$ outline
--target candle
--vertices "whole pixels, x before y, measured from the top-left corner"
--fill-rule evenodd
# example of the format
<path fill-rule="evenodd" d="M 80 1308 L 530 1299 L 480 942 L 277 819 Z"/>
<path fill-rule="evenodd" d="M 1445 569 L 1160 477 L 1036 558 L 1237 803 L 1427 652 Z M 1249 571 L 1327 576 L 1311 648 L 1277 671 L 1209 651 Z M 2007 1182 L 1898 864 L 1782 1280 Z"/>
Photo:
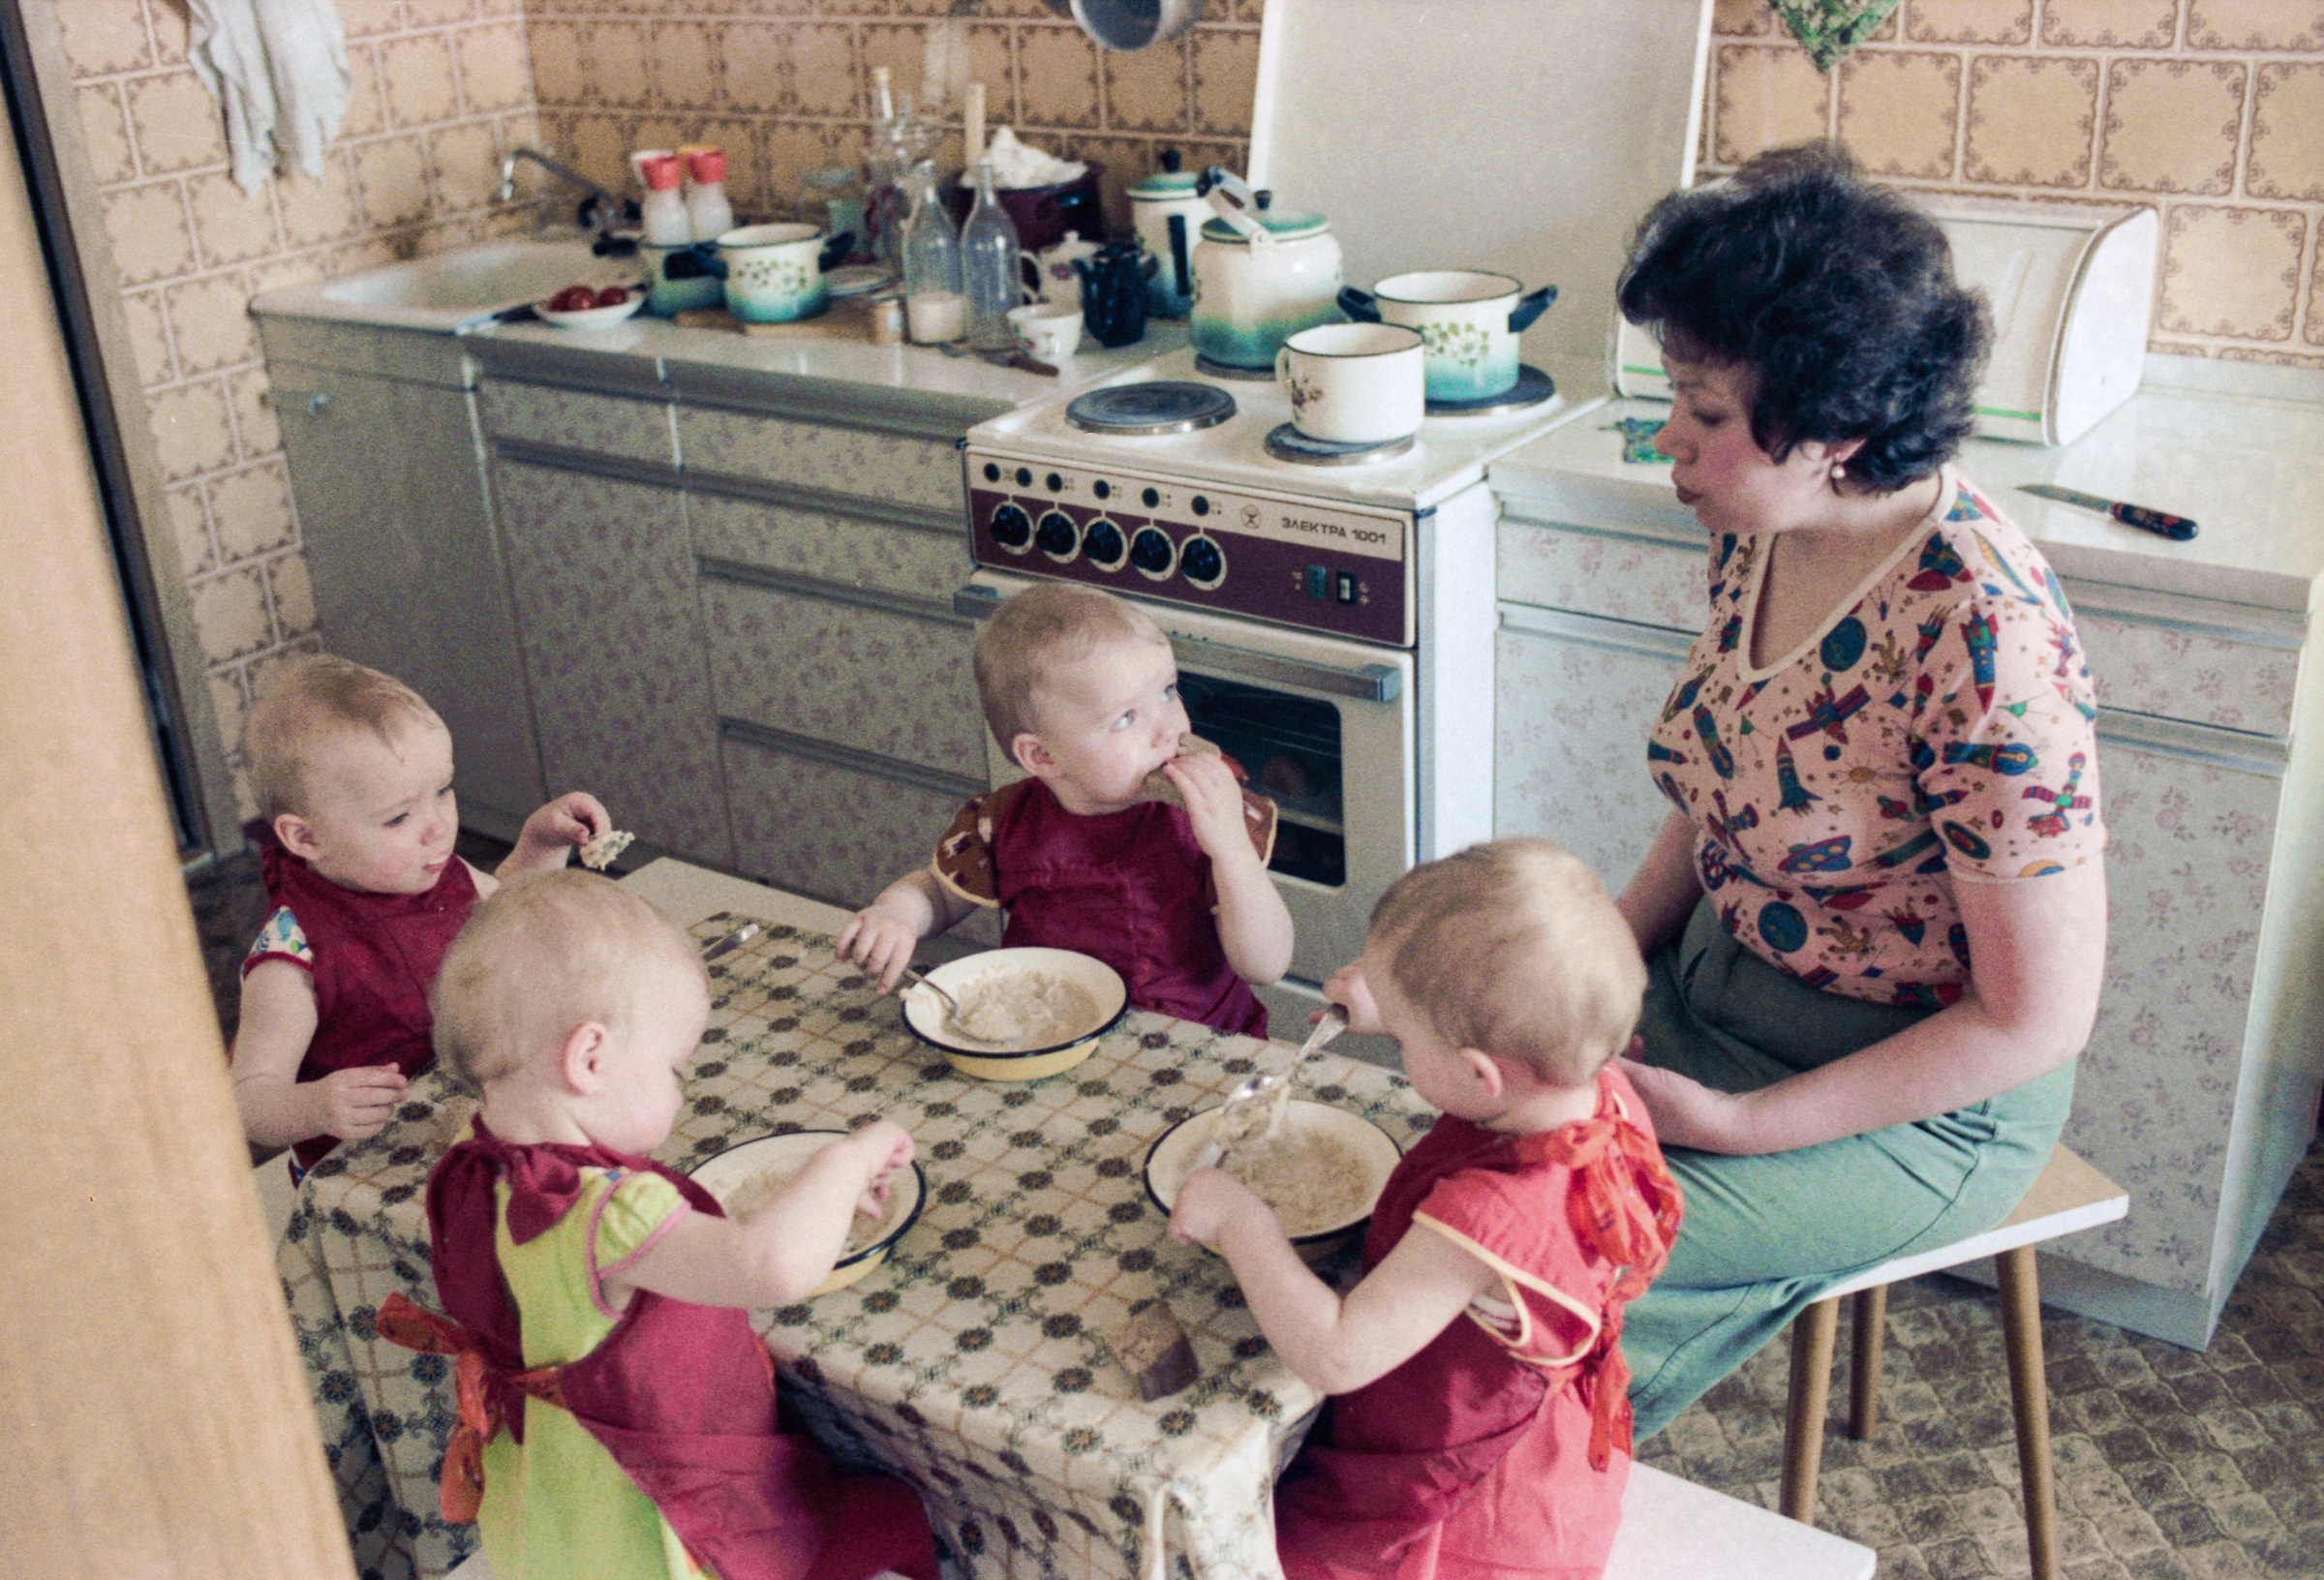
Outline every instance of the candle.
<path fill-rule="evenodd" d="M 950 291 L 927 291 L 907 298 L 906 312 L 909 339 L 917 343 L 928 344 L 957 340 L 963 333 L 965 322 L 965 303 L 961 293 Z"/>
<path fill-rule="evenodd" d="M 967 84 L 964 95 L 963 134 L 964 168 L 972 169 L 981 160 L 985 141 L 986 89 L 982 81 L 972 81 Z"/>

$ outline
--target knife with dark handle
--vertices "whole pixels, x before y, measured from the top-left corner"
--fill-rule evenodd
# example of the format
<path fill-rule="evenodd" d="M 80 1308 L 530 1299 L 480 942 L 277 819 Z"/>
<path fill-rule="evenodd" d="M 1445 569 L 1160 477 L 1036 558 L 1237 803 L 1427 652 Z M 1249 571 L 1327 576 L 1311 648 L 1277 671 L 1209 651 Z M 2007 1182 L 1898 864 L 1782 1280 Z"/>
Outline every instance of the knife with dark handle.
<path fill-rule="evenodd" d="M 2019 485 L 2022 491 L 2101 513 L 2125 524 L 2178 541 L 2191 540 L 2197 533 L 2197 523 L 2192 520 L 2146 507 L 2109 500 L 2055 485 L 2043 484 Z"/>

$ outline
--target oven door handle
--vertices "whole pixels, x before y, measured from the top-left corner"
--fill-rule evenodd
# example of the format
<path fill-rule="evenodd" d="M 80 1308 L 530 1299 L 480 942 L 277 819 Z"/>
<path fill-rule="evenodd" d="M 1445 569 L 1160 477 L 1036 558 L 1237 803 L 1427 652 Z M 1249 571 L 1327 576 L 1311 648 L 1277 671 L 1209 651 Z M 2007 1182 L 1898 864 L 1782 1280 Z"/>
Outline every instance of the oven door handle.
<path fill-rule="evenodd" d="M 1174 651 L 1180 662 L 1201 672 L 1261 683 L 1297 686 L 1315 692 L 1377 704 L 1394 703 L 1401 695 L 1402 674 L 1394 665 L 1375 664 L 1342 667 L 1286 655 L 1264 653 L 1178 633 L 1170 633 Z M 993 617 L 1003 598 L 994 588 L 973 584 L 957 589 L 952 599 L 955 613 L 979 623 Z"/>

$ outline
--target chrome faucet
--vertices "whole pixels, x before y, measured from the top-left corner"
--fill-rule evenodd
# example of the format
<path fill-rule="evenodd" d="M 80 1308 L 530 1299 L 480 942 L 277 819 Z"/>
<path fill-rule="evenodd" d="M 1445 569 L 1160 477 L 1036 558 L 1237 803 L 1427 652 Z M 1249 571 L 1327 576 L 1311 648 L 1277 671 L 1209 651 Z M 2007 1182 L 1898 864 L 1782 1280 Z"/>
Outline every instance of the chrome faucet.
<path fill-rule="evenodd" d="M 515 197 L 515 172 L 519 161 L 530 161 L 586 195 L 575 216 L 582 226 L 597 232 L 596 250 L 603 251 L 614 243 L 613 228 L 627 217 L 629 206 L 585 176 L 531 147 L 517 147 L 504 159 L 496 200 L 505 202 Z"/>

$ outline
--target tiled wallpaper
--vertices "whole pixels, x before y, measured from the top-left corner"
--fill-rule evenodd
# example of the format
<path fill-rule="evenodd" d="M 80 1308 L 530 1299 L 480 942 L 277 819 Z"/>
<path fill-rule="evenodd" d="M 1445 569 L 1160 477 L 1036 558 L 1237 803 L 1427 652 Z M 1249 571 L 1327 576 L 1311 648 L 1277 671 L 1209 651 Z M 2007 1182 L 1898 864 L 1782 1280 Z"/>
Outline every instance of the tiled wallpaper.
<path fill-rule="evenodd" d="M 169 505 L 169 521 L 146 527 L 173 533 L 227 746 L 235 748 L 254 682 L 286 653 L 318 643 L 315 618 L 250 298 L 261 289 L 323 278 L 476 239 L 533 220 L 531 209 L 492 203 L 501 151 L 537 138 L 519 0 L 339 0 L 353 78 L 352 104 L 320 183 L 292 173 L 248 195 L 230 179 L 218 106 L 186 61 L 188 22 L 183 0 L 60 0 L 55 8 L 134 345 L 135 378 L 144 390 Z"/>
<path fill-rule="evenodd" d="M 1758 149 L 1816 136 L 1839 137 L 1872 171 L 1913 187 L 1981 195 L 2152 205 L 2161 214 L 2161 258 L 2150 348 L 2159 351 L 2324 368 L 2324 272 L 2318 268 L 2319 226 L 2324 224 L 2324 0 L 1904 0 L 1878 34 L 1821 77 L 1762 0 L 1718 0 L 1702 152 L 1705 169 L 1728 168 Z"/>
<path fill-rule="evenodd" d="M 734 203 L 746 218 L 775 217 L 796 208 L 801 171 L 860 155 L 875 64 L 919 101 L 930 31 L 958 23 L 974 77 L 988 85 L 988 120 L 1053 153 L 1102 162 L 1110 228 L 1127 233 L 1126 185 L 1153 169 L 1162 147 L 1241 167 L 1265 0 L 1211 0 L 1181 39 L 1127 55 L 1101 50 L 1044 0 L 341 0 L 357 89 L 321 184 L 292 174 L 250 198 L 229 178 L 216 107 L 185 62 L 185 0 L 60 0 L 59 13 L 172 509 L 171 517 L 229 748 L 266 663 L 319 639 L 248 298 L 254 291 L 454 245 L 530 223 L 532 211 L 491 202 L 498 157 L 510 145 L 540 141 L 604 183 L 626 182 L 628 148 L 712 140 L 729 149 Z M 1718 0 L 1701 154 L 1706 170 L 1728 168 L 1760 147 L 1820 134 L 1842 137 L 1873 171 L 1916 188 L 2157 206 L 2164 228 L 2153 347 L 2161 351 L 2324 366 L 2324 0 L 1905 0 L 1877 36 L 1821 77 L 1761 0 Z M 943 157 L 959 160 L 958 106 Z"/>

